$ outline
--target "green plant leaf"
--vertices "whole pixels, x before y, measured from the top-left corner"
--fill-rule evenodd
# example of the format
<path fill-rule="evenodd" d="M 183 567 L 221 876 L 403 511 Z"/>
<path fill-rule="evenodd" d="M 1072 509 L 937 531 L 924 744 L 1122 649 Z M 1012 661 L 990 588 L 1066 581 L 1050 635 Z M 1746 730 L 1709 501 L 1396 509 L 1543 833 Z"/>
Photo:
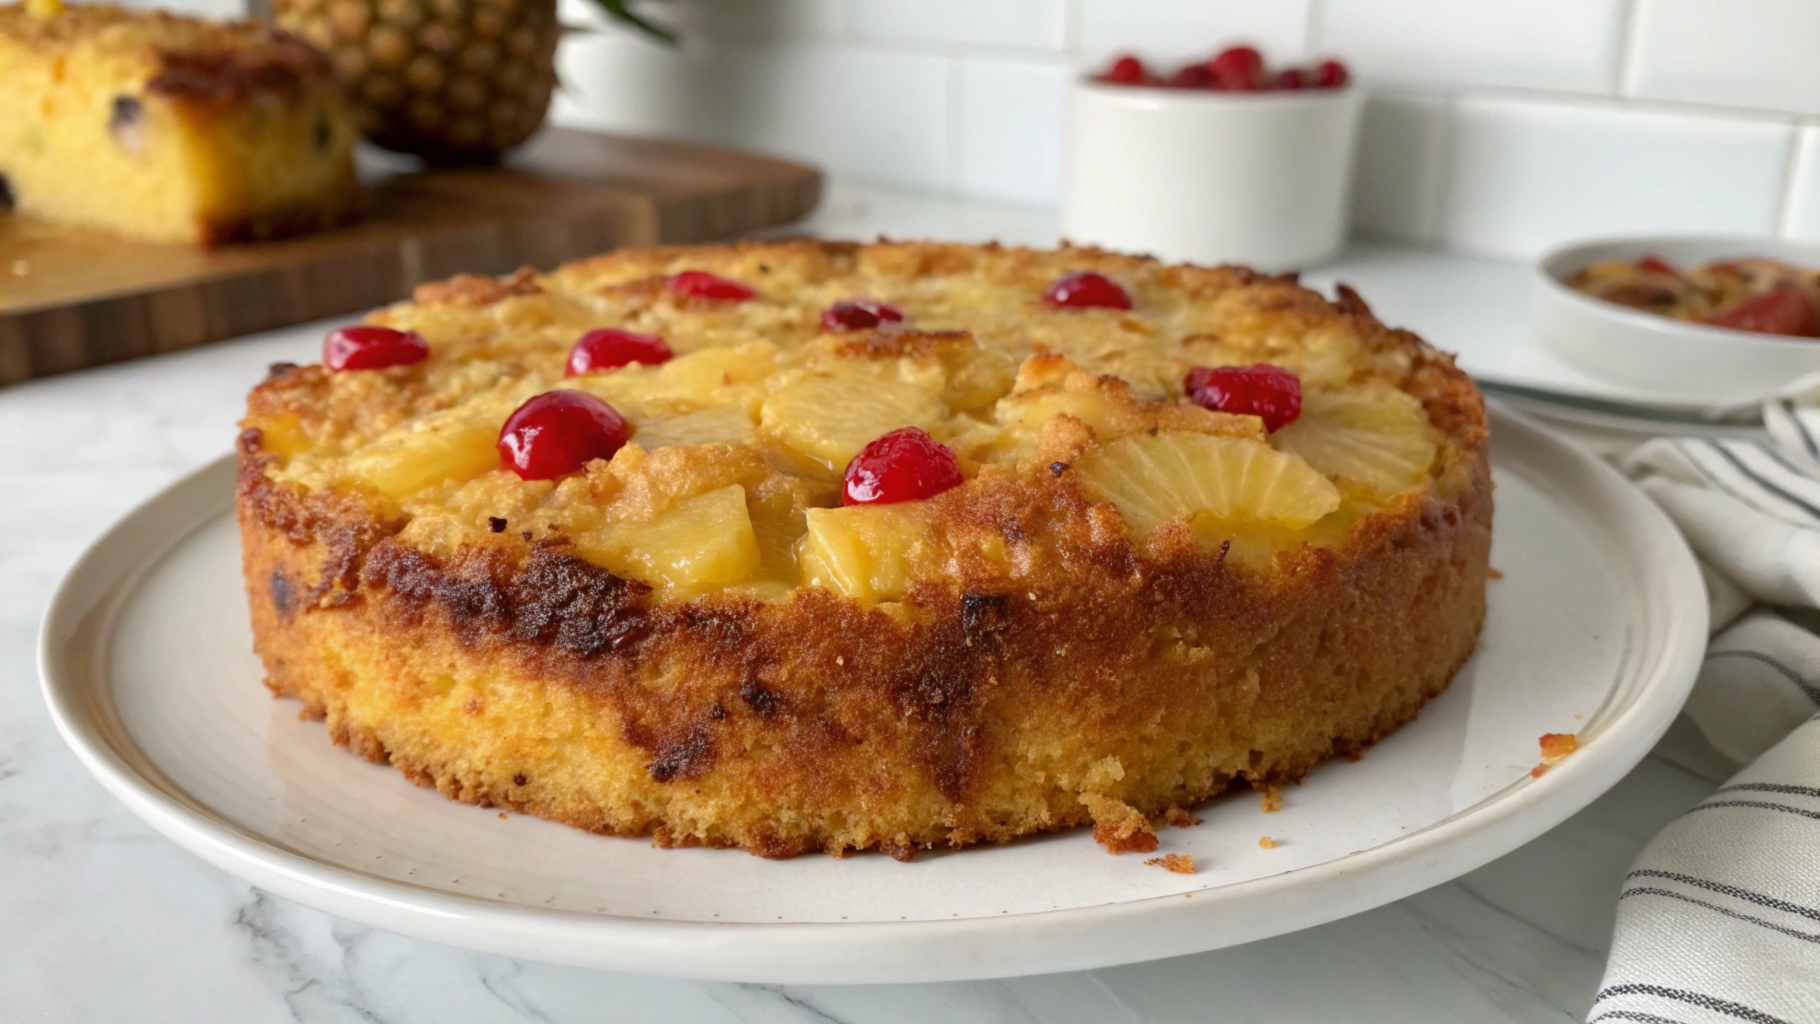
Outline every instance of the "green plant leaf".
<path fill-rule="evenodd" d="M 675 32 L 668 28 L 650 21 L 630 10 L 626 5 L 625 0 L 594 0 L 598 5 L 615 19 L 630 25 L 659 40 L 673 46 L 678 44 L 679 40 Z"/>

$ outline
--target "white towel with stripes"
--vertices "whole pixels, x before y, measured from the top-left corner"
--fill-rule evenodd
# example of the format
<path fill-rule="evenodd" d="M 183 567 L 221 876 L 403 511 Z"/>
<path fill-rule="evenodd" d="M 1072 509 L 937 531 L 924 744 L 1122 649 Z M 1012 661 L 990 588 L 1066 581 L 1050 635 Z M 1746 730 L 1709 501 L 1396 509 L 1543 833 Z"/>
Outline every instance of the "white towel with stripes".
<path fill-rule="evenodd" d="M 1625 467 L 1680 526 L 1707 573 L 1715 633 L 1685 712 L 1717 753 L 1743 769 L 1650 842 L 1625 880 L 1607 972 L 1587 1020 L 1649 1024 L 1820 1024 L 1820 451 L 1820 407 L 1811 400 L 1778 399 L 1766 405 L 1767 442 L 1668 437 L 1646 443 L 1625 459 Z"/>

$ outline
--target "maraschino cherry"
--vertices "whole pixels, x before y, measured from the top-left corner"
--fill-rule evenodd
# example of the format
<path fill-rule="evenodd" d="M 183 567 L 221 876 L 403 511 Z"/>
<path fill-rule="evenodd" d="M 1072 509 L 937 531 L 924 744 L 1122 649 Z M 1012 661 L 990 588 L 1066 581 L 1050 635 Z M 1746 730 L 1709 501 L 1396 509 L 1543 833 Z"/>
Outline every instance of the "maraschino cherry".
<path fill-rule="evenodd" d="M 594 459 L 609 459 L 627 442 L 631 430 L 623 417 L 604 401 L 588 393 L 567 389 L 558 389 L 536 395 L 521 405 L 505 422 L 496 444 L 504 466 L 526 480 L 547 480 L 575 472 Z"/>
<path fill-rule="evenodd" d="M 1127 54 L 1120 56 L 1114 60 L 1101 77 L 1106 82 L 1129 85 L 1144 84 L 1149 78 L 1149 74 L 1143 62 L 1135 56 Z"/>
<path fill-rule="evenodd" d="M 824 329 L 832 331 L 844 331 L 870 329 L 886 323 L 900 323 L 906 318 L 901 310 L 891 305 L 871 300 L 857 299 L 837 302 L 823 312 L 821 322 Z"/>
<path fill-rule="evenodd" d="M 1301 410 L 1301 394 L 1299 378 L 1288 370 L 1266 363 L 1259 363 L 1249 367 L 1195 367 L 1185 376 L 1184 387 L 1189 399 L 1208 409 L 1235 414 L 1260 416 L 1268 432 L 1277 430 L 1297 419 Z"/>
<path fill-rule="evenodd" d="M 1045 292 L 1044 299 L 1051 305 L 1064 308 L 1108 308 L 1126 310 L 1131 308 L 1130 298 L 1122 288 L 1104 276 L 1093 272 L 1077 272 L 1065 276 L 1057 281 Z"/>
<path fill-rule="evenodd" d="M 1261 53 L 1257 49 L 1247 46 L 1235 46 L 1222 51 L 1208 63 L 1208 67 L 1218 88 L 1227 91 L 1253 91 L 1259 89 L 1263 82 L 1264 63 Z"/>
<path fill-rule="evenodd" d="M 668 290 L 679 297 L 719 302 L 741 302 L 754 298 L 756 293 L 751 287 L 740 281 L 703 271 L 692 270 L 681 272 L 668 278 L 665 283 Z"/>
<path fill-rule="evenodd" d="M 323 362 L 331 371 L 368 370 L 413 364 L 428 358 L 430 351 L 425 339 L 415 331 L 403 331 L 375 325 L 358 325 L 334 329 L 326 335 L 323 351 Z"/>
<path fill-rule="evenodd" d="M 671 348 L 662 337 L 612 328 L 589 330 L 574 345 L 568 358 L 565 375 L 569 377 L 614 369 L 634 363 L 645 365 L 660 365 L 674 357 Z"/>
<path fill-rule="evenodd" d="M 886 434 L 868 444 L 846 467 L 843 493 L 843 505 L 887 504 L 928 498 L 961 484 L 963 480 L 954 453 L 918 427 L 904 427 Z"/>

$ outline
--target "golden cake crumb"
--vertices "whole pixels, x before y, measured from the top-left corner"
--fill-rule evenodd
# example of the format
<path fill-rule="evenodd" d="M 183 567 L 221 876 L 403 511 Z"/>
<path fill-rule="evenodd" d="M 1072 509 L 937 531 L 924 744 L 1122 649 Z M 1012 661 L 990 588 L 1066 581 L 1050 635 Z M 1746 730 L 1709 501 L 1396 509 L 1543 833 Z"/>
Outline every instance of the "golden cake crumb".
<path fill-rule="evenodd" d="M 1193 856 L 1181 854 L 1167 854 L 1160 857 L 1148 859 L 1144 863 L 1148 866 L 1160 866 L 1171 872 L 1185 874 L 1192 874 L 1197 872 Z"/>
<path fill-rule="evenodd" d="M 1261 849 L 1274 849 L 1279 845 L 1277 841 L 1268 836 L 1264 836 L 1259 839 L 1258 844 Z"/>
<path fill-rule="evenodd" d="M 1505 576 L 1502 572 L 1495 568 L 1487 568 L 1487 577 L 1490 579 L 1501 579 Z"/>
<path fill-rule="evenodd" d="M 1145 853 L 1154 851 L 1158 845 L 1156 834 L 1149 820 L 1143 813 L 1123 801 L 1093 794 L 1081 796 L 1081 802 L 1087 806 L 1093 822 L 1093 838 L 1112 854 L 1135 852 Z"/>
<path fill-rule="evenodd" d="M 1564 734 L 1549 733 L 1541 736 L 1539 742 L 1542 760 L 1531 772 L 1532 777 L 1538 777 L 1576 751 L 1579 745 L 1577 735 L 1572 733 Z"/>
<path fill-rule="evenodd" d="M 1169 826 L 1179 828 L 1186 828 L 1201 824 L 1203 820 L 1176 804 L 1170 804 L 1162 814 L 1162 821 Z"/>
<path fill-rule="evenodd" d="M 1273 785 L 1268 785 L 1262 788 L 1261 810 L 1265 813 L 1273 813 L 1281 811 L 1283 805 L 1280 787 Z"/>

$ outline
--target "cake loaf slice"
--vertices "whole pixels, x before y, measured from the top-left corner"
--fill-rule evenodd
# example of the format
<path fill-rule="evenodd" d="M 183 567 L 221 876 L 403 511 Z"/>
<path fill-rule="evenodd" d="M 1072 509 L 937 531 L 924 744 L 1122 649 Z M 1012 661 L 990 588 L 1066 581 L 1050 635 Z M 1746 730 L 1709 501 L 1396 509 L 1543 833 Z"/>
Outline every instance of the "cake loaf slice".
<path fill-rule="evenodd" d="M 146 240 L 210 245 L 314 231 L 345 221 L 359 209 L 359 190 L 350 155 L 357 135 L 324 57 L 301 40 L 253 22 L 215 22 L 157 12 L 131 12 L 108 6 L 62 6 L 54 0 L 34 0 L 24 5 L 0 6 L 0 202 L 45 219 L 106 229 Z"/>

